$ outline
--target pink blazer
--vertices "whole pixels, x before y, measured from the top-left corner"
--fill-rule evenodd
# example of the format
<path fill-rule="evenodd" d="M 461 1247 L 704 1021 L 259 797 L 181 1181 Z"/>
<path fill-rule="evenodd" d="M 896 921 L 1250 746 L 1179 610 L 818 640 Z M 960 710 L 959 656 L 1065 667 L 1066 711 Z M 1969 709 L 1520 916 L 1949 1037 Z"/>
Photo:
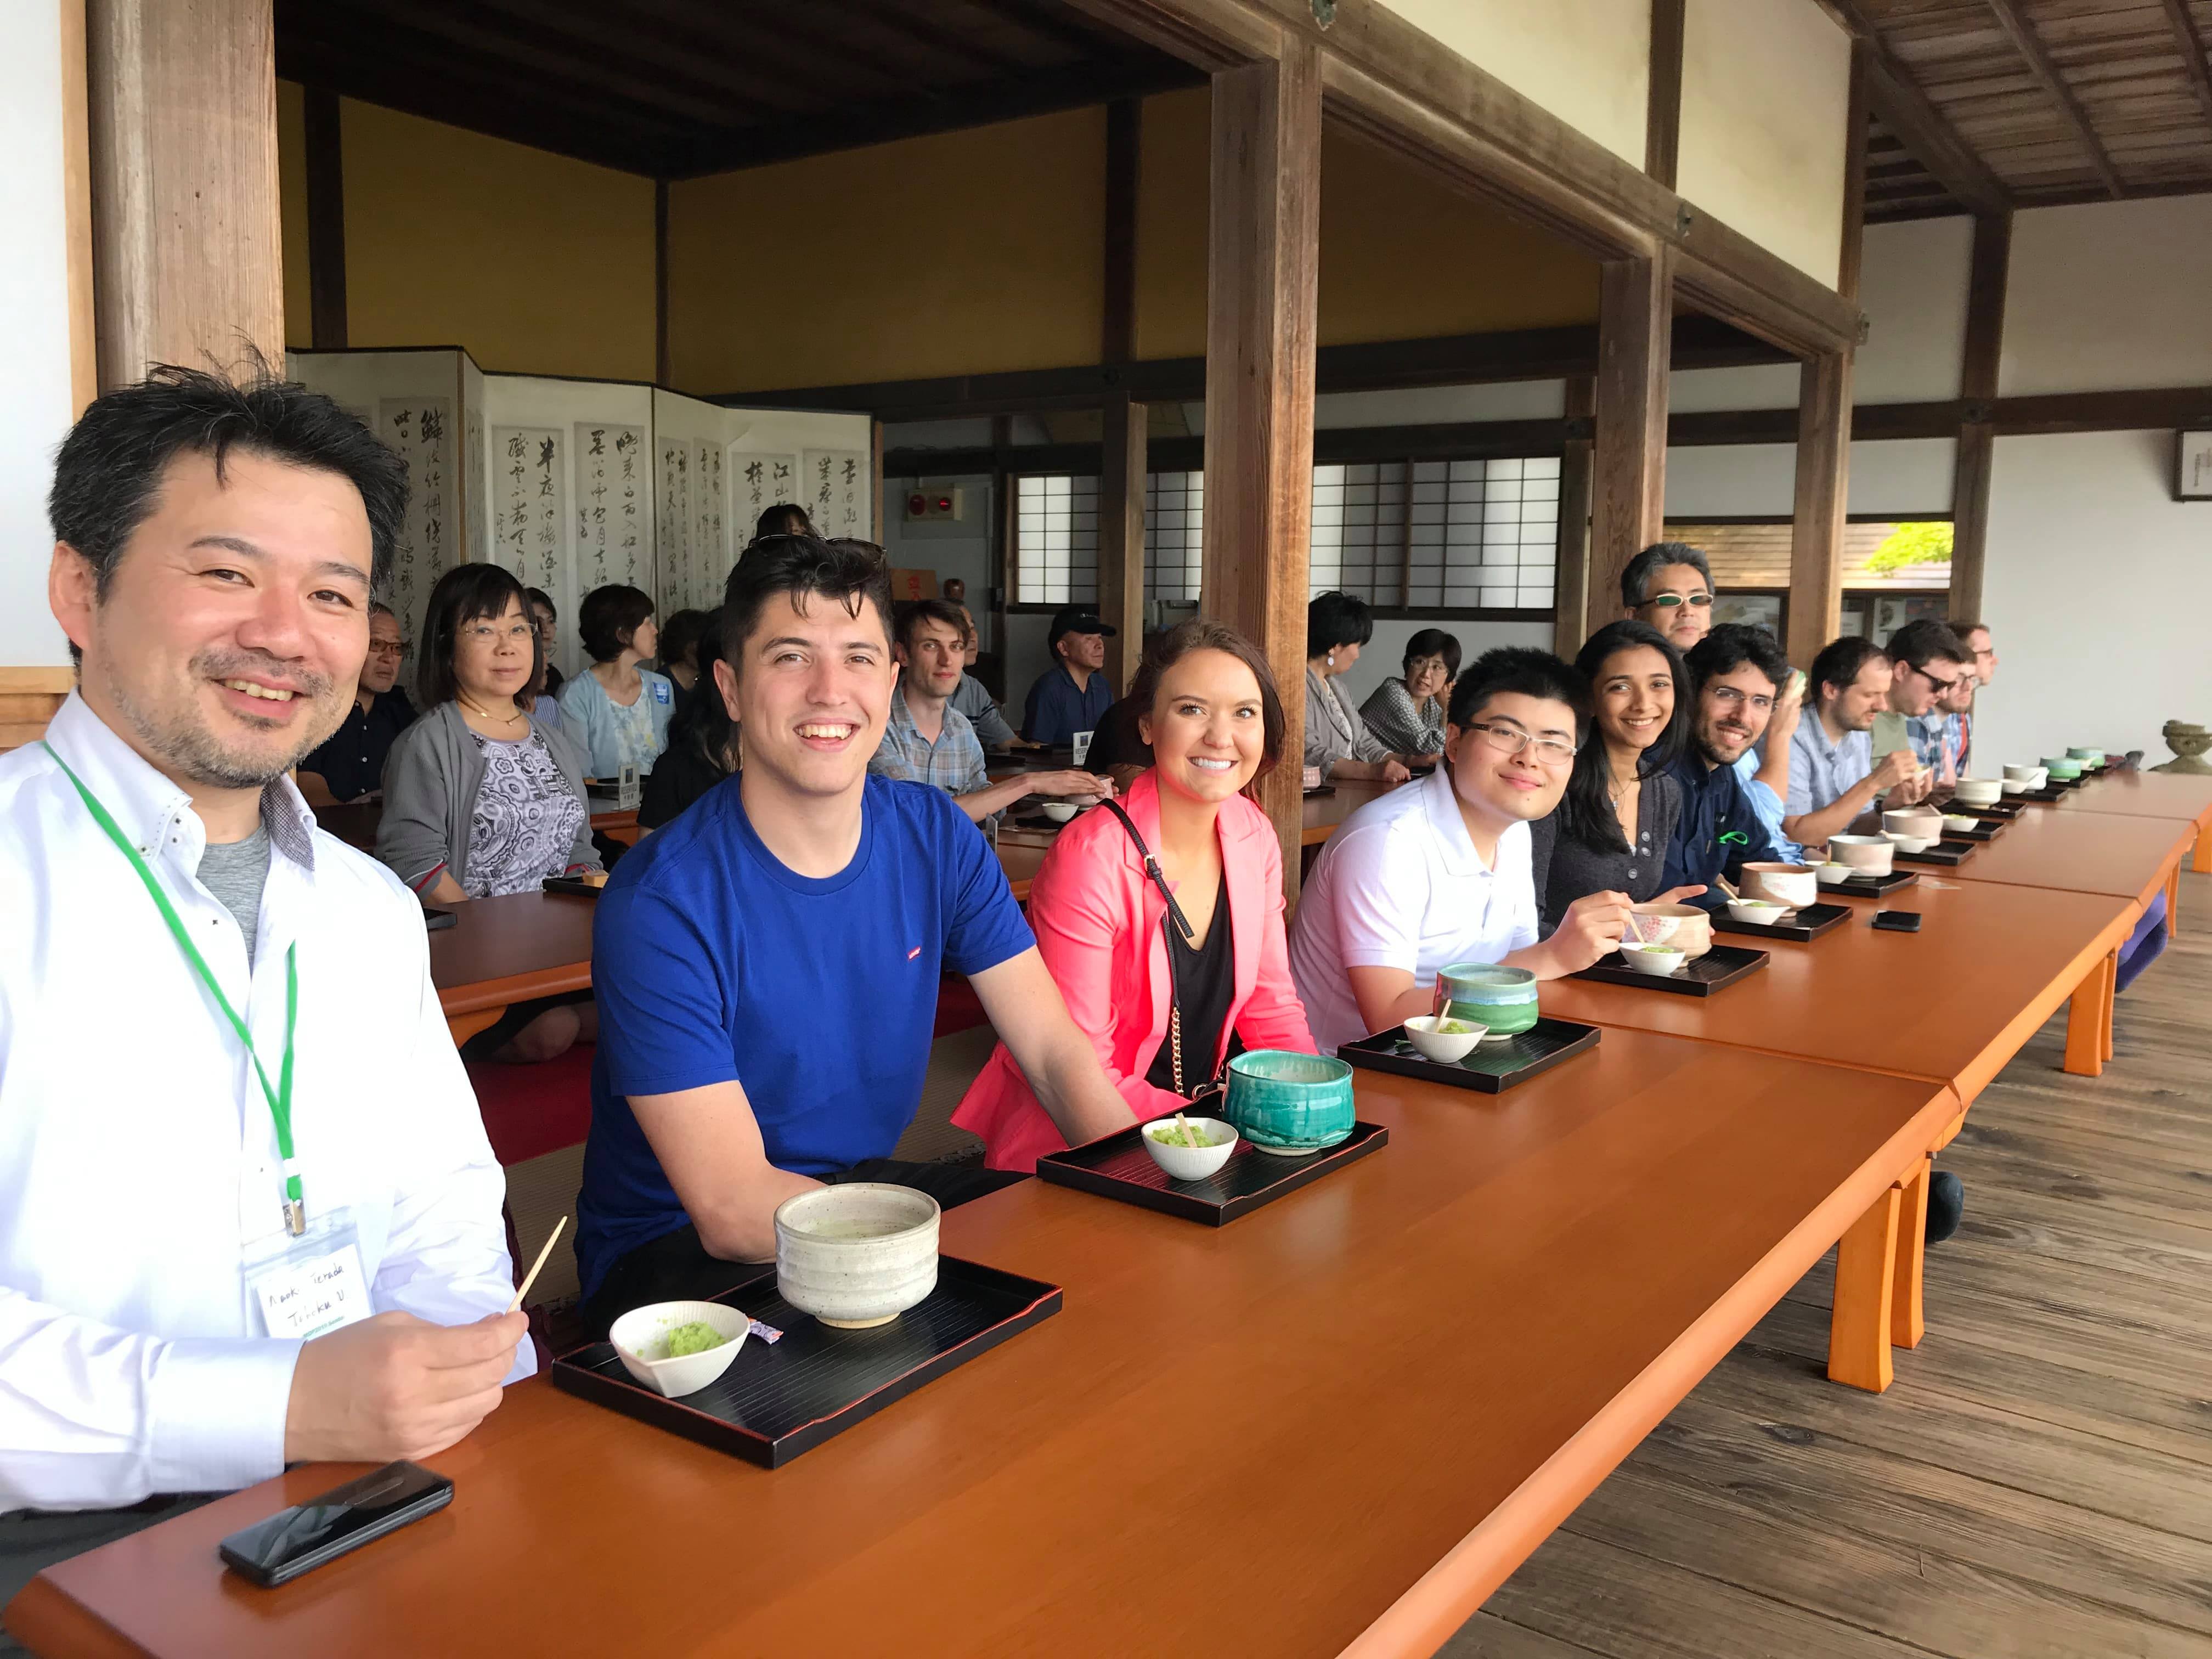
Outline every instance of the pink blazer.
<path fill-rule="evenodd" d="M 1031 884 L 1028 913 L 1042 957 L 1078 1027 L 1090 1036 L 1107 1077 L 1131 1106 L 1133 1121 L 1152 1120 L 1184 1103 L 1145 1080 L 1170 1027 L 1171 983 L 1161 921 L 1166 908 L 1121 822 L 1109 810 L 1087 811 L 1061 831 Z M 1270 819 L 1242 795 L 1225 803 L 1217 820 L 1232 933 L 1233 986 L 1229 1019 L 1249 1048 L 1316 1049 L 1288 969 L 1279 840 Z M 1039 1156 L 1066 1146 L 1002 1042 L 964 1097 L 951 1121 L 985 1139 L 988 1167 L 1029 1171 Z M 1160 841 L 1158 775 L 1148 770 L 1132 785 L 1122 803 L 1149 847 L 1158 853 Z M 1186 1052 L 1186 1066 L 1208 1075 L 1220 1062 L 1218 1049 L 1197 1055 Z"/>

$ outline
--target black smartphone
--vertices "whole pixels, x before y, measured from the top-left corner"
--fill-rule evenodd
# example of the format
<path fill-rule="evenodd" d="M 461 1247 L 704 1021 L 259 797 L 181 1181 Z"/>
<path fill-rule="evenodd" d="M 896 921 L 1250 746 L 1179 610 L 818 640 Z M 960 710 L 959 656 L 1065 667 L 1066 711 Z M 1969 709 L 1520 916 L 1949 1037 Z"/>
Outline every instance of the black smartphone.
<path fill-rule="evenodd" d="M 428 907 L 424 907 L 423 913 L 427 931 L 437 931 L 457 926 L 458 918 L 456 914 L 447 909 Z"/>
<path fill-rule="evenodd" d="M 1911 933 L 1919 932 L 1922 922 L 1922 913 L 1899 910 L 1884 910 L 1877 913 L 1873 918 L 1872 926 L 1878 929 Z"/>
<path fill-rule="evenodd" d="M 218 1554 L 230 1569 L 264 1588 L 280 1585 L 367 1543 L 447 1506 L 454 1496 L 452 1480 L 404 1460 L 389 1465 L 222 1539 Z"/>

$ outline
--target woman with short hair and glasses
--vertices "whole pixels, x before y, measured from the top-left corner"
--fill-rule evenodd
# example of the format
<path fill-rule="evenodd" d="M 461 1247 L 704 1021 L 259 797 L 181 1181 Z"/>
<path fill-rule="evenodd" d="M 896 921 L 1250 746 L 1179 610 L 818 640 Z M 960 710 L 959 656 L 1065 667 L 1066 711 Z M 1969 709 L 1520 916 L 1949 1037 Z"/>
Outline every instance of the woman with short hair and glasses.
<path fill-rule="evenodd" d="M 1687 897 L 1703 889 L 1662 892 L 1664 864 L 1682 800 L 1680 785 L 1667 770 L 1683 748 L 1688 729 L 1686 672 L 1680 658 L 1662 634 L 1639 621 L 1620 621 L 1602 628 L 1586 642 L 1574 665 L 1593 687 L 1595 729 L 1579 752 L 1556 810 L 1531 826 L 1535 885 L 1544 926 L 1555 926 L 1576 901 L 1593 893 L 1622 892 L 1636 902 Z"/>
<path fill-rule="evenodd" d="M 1387 794 L 1353 812 L 1327 844 L 1304 890 L 1290 937 L 1291 969 L 1322 1050 L 1432 1012 L 1437 974 L 1461 962 L 1504 963 L 1551 979 L 1589 967 L 1619 945 L 1630 902 L 1622 892 L 1592 893 L 1570 907 L 1550 937 L 1540 939 L 1528 825 L 1557 806 L 1589 728 L 1591 704 L 1588 684 L 1574 668 L 1545 651 L 1508 647 L 1485 653 L 1459 677 L 1452 696 L 1442 765 L 1419 785 Z"/>
<path fill-rule="evenodd" d="M 396 740 L 384 773 L 385 807 L 379 825 L 374 854 L 427 903 L 441 905 L 538 890 L 550 875 L 598 873 L 602 863 L 592 844 L 580 756 L 561 729 L 539 723 L 515 701 L 542 668 L 542 651 L 520 583 L 501 566 L 471 562 L 446 572 L 432 592 L 425 610 L 418 688 L 426 712 Z M 463 1048 L 470 1057 L 514 1061 L 546 1060 L 597 1033 L 589 999 L 519 1004 Z"/>
<path fill-rule="evenodd" d="M 1446 711 L 1444 700 L 1462 661 L 1461 646 L 1455 636 L 1439 629 L 1424 629 L 1412 635 L 1407 644 L 1402 661 L 1402 678 L 1387 678 L 1361 705 L 1360 714 L 1372 734 L 1395 751 L 1431 761 L 1442 752 Z"/>

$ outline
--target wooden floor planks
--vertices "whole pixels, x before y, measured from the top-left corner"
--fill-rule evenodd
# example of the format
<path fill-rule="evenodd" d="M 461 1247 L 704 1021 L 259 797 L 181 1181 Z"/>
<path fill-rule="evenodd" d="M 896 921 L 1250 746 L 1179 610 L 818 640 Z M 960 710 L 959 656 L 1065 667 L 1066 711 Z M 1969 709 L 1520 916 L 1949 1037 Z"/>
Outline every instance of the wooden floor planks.
<path fill-rule="evenodd" d="M 1961 1136 L 1938 1160 L 1967 1185 L 1967 1220 L 1956 1239 L 1929 1252 L 1926 1340 L 1896 1355 L 1896 1384 L 1881 1397 L 1833 1387 L 1822 1378 L 1833 1256 L 1808 1275 L 1445 1646 L 1453 1659 L 1639 1659 L 1647 1654 L 1721 1659 L 1905 1654 L 1974 1659 L 2212 1659 L 2212 933 L 2185 933 L 2118 1002 L 2113 1061 L 2099 1079 L 2063 1076 L 2063 1018 L 2045 1027 L 1974 1105 Z M 2184 874 L 2182 915 L 2212 915 L 2212 878 Z"/>

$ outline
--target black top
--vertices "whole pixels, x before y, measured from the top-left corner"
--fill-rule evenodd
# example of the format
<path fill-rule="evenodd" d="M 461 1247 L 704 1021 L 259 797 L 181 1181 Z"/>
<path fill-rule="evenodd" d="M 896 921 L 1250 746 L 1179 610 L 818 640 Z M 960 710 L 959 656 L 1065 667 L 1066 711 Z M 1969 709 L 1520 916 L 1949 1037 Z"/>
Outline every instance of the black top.
<path fill-rule="evenodd" d="M 561 688 L 566 682 L 567 677 L 555 665 L 547 662 L 544 672 L 544 681 L 542 695 L 557 698 Z"/>
<path fill-rule="evenodd" d="M 1628 850 L 1601 850 L 1560 836 L 1557 811 L 1530 825 L 1532 874 L 1544 934 L 1557 927 L 1569 907 L 1579 898 L 1598 891 L 1625 891 L 1637 902 L 1650 900 L 1665 889 L 1664 874 L 1669 846 L 1680 816 L 1682 798 L 1680 783 L 1665 772 L 1643 778 L 1638 802 L 1637 844 Z"/>
<path fill-rule="evenodd" d="M 1185 1089 L 1196 1090 L 1211 1081 L 1234 990 L 1232 933 L 1224 870 L 1218 891 L 1216 906 L 1203 945 L 1194 951 L 1169 921 L 1165 925 L 1183 1036 Z M 1146 1079 L 1153 1087 L 1175 1092 L 1172 1030 L 1163 1040 Z"/>
<path fill-rule="evenodd" d="M 395 738 L 416 719 L 416 713 L 404 691 L 397 688 L 375 696 L 366 714 L 356 700 L 337 732 L 299 762 L 299 770 L 321 776 L 336 801 L 347 802 L 380 788 L 385 763 Z"/>
<path fill-rule="evenodd" d="M 1148 768 L 1155 763 L 1152 749 L 1143 739 L 1138 721 L 1150 708 L 1139 709 L 1133 697 L 1125 697 L 1113 704 L 1101 718 L 1085 761 L 1085 769 L 1102 774 L 1115 765 L 1133 765 Z"/>
<path fill-rule="evenodd" d="M 653 830 L 665 826 L 730 775 L 709 760 L 694 741 L 673 744 L 655 761 L 653 769 L 643 777 L 637 822 L 641 829 Z"/>

